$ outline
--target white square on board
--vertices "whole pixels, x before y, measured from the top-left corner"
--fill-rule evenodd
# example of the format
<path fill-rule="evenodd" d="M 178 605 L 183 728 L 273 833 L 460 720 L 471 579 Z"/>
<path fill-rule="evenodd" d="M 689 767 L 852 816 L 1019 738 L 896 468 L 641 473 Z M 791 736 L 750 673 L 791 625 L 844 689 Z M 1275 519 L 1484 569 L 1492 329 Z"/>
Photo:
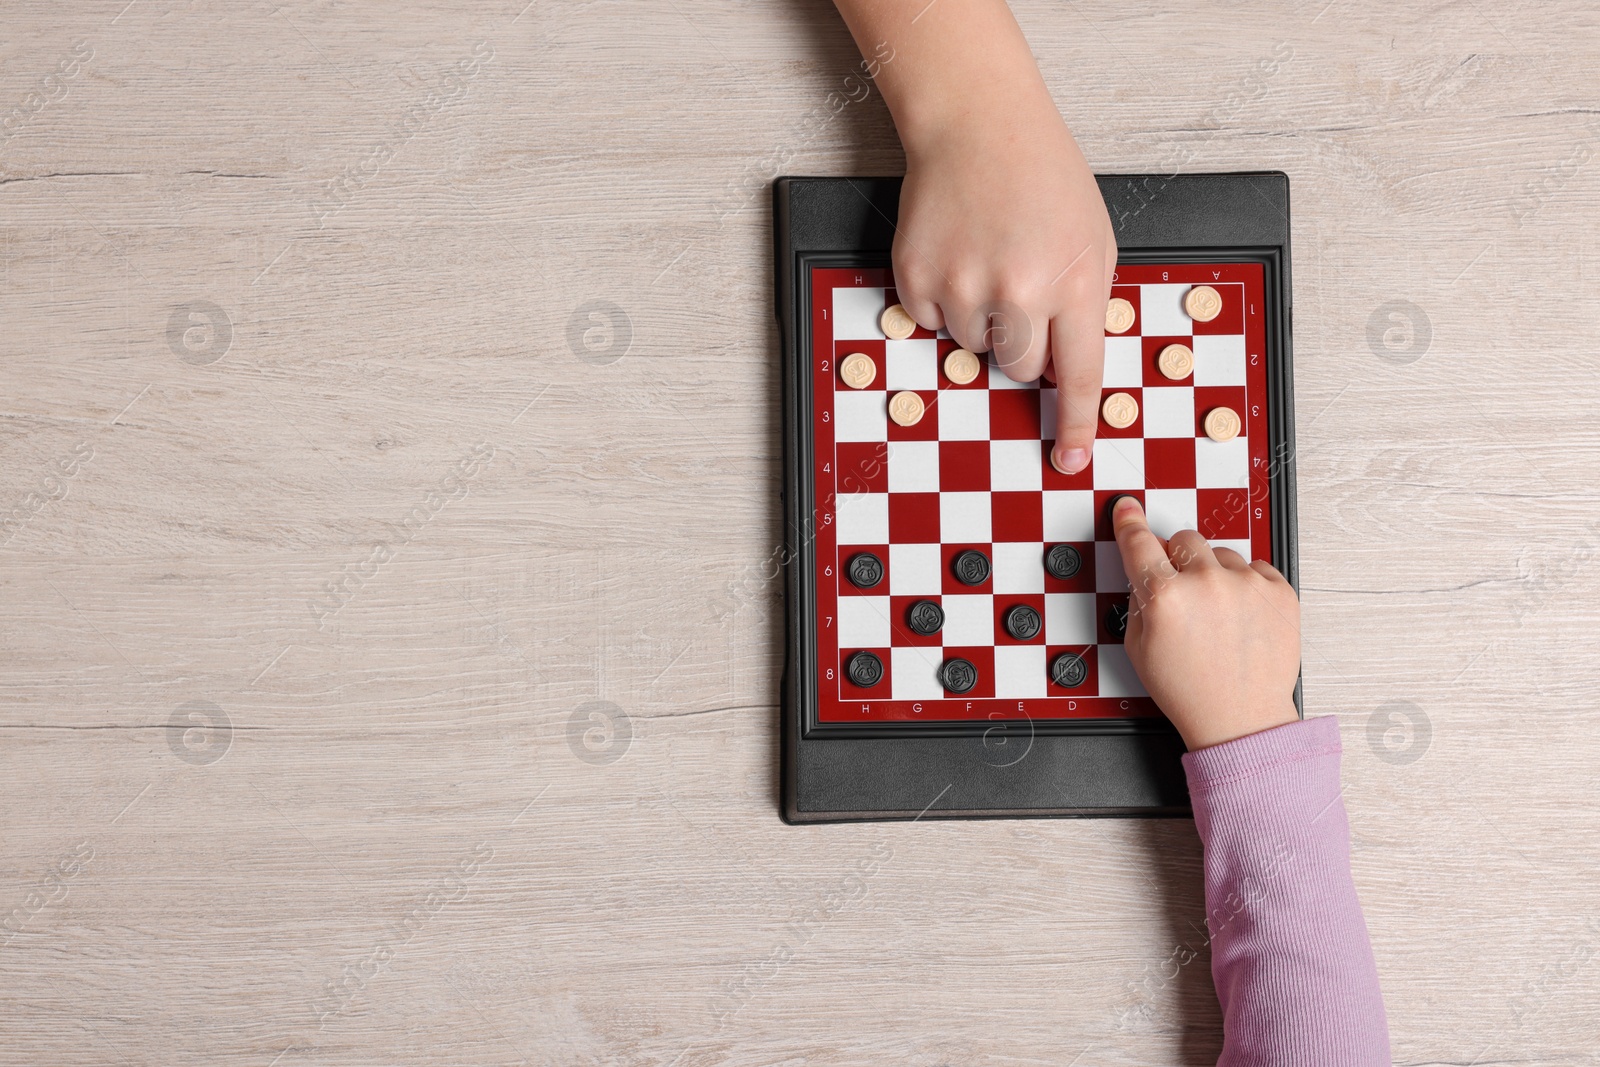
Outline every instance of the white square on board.
<path fill-rule="evenodd" d="M 890 655 L 892 698 L 898 700 L 929 700 L 942 698 L 945 693 L 936 673 L 942 660 L 942 653 L 937 646 L 906 646 L 891 648 Z"/>
<path fill-rule="evenodd" d="M 943 592 L 941 546 L 937 543 L 891 543 L 888 547 L 889 592 L 893 595 L 937 596 Z"/>
<path fill-rule="evenodd" d="M 1100 695 L 1111 697 L 1138 697 L 1148 695 L 1131 664 L 1124 645 L 1118 644 L 1100 644 L 1097 649 L 1098 677 L 1098 690 Z"/>
<path fill-rule="evenodd" d="M 990 492 L 945 492 L 940 494 L 940 539 L 944 544 L 978 542 L 987 542 L 991 540 L 991 525 Z"/>
<path fill-rule="evenodd" d="M 1099 592 L 1106 593 L 1125 592 L 1131 588 L 1117 543 L 1113 541 L 1101 541 L 1095 543 L 1096 588 Z"/>
<path fill-rule="evenodd" d="M 1127 336 L 1113 336 L 1105 338 L 1105 359 L 1103 385 L 1108 388 L 1135 388 L 1143 385 L 1142 352 L 1142 338 L 1137 335 Z"/>
<path fill-rule="evenodd" d="M 1246 437 L 1241 436 L 1225 442 L 1214 441 L 1209 438 L 1196 438 L 1196 487 L 1201 488 L 1244 488 L 1248 487 L 1249 463 L 1248 441 Z"/>
<path fill-rule="evenodd" d="M 837 340 L 884 339 L 879 322 L 886 305 L 885 288 L 864 287 L 850 288 L 841 287 L 833 289 L 833 336 Z"/>
<path fill-rule="evenodd" d="M 1145 493 L 1145 510 L 1150 528 L 1158 537 L 1169 538 L 1180 530 L 1197 529 L 1197 491 L 1192 488 L 1176 489 L 1147 489 Z"/>
<path fill-rule="evenodd" d="M 1054 442 L 1057 434 L 1058 418 L 1058 392 L 1057 388 L 1041 385 L 1039 389 L 1039 399 L 1041 423 L 1041 440 Z"/>
<path fill-rule="evenodd" d="M 875 545 L 888 543 L 888 495 L 880 493 L 851 493 L 836 497 L 836 517 L 838 544 L 842 545 Z"/>
<path fill-rule="evenodd" d="M 989 403 L 987 391 L 971 389 L 945 389 L 940 392 L 929 414 L 938 417 L 938 439 L 946 441 L 976 441 L 989 439 Z"/>
<path fill-rule="evenodd" d="M 1045 639 L 1048 644 L 1078 646 L 1095 644 L 1097 636 L 1095 613 L 1096 599 L 1093 593 L 1045 593 Z"/>
<path fill-rule="evenodd" d="M 960 646 L 989 646 L 995 643 L 994 597 L 988 594 L 958 594 L 943 596 L 942 604 L 945 614 L 945 622 L 942 632 L 942 643 L 945 647 Z"/>
<path fill-rule="evenodd" d="M 886 388 L 891 391 L 904 390 L 935 390 L 939 387 L 938 372 L 937 340 L 932 338 L 889 340 L 885 342 Z"/>
<path fill-rule="evenodd" d="M 1075 541 L 1086 542 L 1094 540 L 1094 527 L 1095 523 L 1093 493 L 1089 490 L 1051 490 L 1043 492 L 1043 537 L 1049 542 Z"/>
<path fill-rule="evenodd" d="M 1042 485 L 1042 454 L 1039 440 L 1031 439 L 1000 439 L 991 441 L 989 449 L 991 467 L 990 484 L 993 491 L 1039 491 Z"/>
<path fill-rule="evenodd" d="M 1187 386 L 1146 387 L 1143 391 L 1144 437 L 1149 438 L 1191 438 L 1195 436 L 1196 424 L 1194 389 Z"/>
<path fill-rule="evenodd" d="M 861 391 L 838 391 L 834 395 L 834 415 L 835 439 L 840 442 L 880 442 L 887 440 L 887 408 L 886 393 L 877 390 Z"/>
<path fill-rule="evenodd" d="M 1039 542 L 998 542 L 993 544 L 993 587 L 996 594 L 1019 594 L 1040 593 L 1044 592 L 1044 545 Z"/>
<path fill-rule="evenodd" d="M 1195 357 L 1193 381 L 1196 386 L 1242 386 L 1246 384 L 1246 348 L 1244 335 L 1201 335 L 1193 338 L 1192 347 Z"/>
<path fill-rule="evenodd" d="M 1144 450 L 1142 438 L 1098 438 L 1094 444 L 1094 488 L 1099 489 L 1143 489 L 1145 484 Z"/>
<path fill-rule="evenodd" d="M 888 460 L 887 482 L 889 491 L 895 493 L 918 492 L 937 492 L 939 488 L 939 447 L 937 441 L 901 441 L 895 443 Z"/>
<path fill-rule="evenodd" d="M 1188 284 L 1147 284 L 1140 287 L 1140 314 L 1142 335 L 1148 337 L 1192 334 L 1193 321 L 1183 308 L 1183 299 L 1192 286 Z"/>
<path fill-rule="evenodd" d="M 876 648 L 885 648 L 891 645 L 890 601 L 888 596 L 847 596 L 838 597 L 838 639 L 841 650 Z"/>
<path fill-rule="evenodd" d="M 1001 645 L 994 648 L 995 696 L 1003 698 L 1045 697 L 1047 676 L 1045 647 L 1041 645 Z"/>

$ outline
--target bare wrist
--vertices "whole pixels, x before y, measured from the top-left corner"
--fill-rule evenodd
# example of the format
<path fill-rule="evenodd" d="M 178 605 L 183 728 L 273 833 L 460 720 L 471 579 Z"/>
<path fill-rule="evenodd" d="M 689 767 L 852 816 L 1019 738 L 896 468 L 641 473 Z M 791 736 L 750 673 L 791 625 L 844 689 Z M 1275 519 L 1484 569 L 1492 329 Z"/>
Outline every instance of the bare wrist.
<path fill-rule="evenodd" d="M 1036 92 L 1025 85 L 993 86 L 980 93 L 932 93 L 890 107 L 908 159 L 923 158 L 961 148 L 976 149 L 1066 129 L 1060 116 L 1041 83 Z"/>

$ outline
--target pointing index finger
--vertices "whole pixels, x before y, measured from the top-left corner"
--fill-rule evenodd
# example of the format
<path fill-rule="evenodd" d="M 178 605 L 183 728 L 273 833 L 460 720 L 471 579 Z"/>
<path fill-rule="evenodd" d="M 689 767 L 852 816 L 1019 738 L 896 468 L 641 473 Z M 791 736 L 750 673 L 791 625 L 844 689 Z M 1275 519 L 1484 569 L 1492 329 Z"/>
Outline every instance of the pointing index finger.
<path fill-rule="evenodd" d="M 1178 573 L 1169 560 L 1167 551 L 1149 527 L 1144 511 L 1135 496 L 1123 496 L 1114 503 L 1112 514 L 1112 525 L 1125 571 L 1137 599 L 1142 600 L 1150 591 L 1150 586 L 1155 582 L 1175 577 Z"/>
<path fill-rule="evenodd" d="M 1057 469 L 1073 474 L 1087 465 L 1092 454 L 1099 413 L 1105 350 L 1105 304 L 1103 279 L 1095 277 L 1072 281 L 1072 288 L 1065 309 L 1054 317 L 1050 325 L 1051 356 L 1057 384 L 1057 439 L 1050 454 Z"/>

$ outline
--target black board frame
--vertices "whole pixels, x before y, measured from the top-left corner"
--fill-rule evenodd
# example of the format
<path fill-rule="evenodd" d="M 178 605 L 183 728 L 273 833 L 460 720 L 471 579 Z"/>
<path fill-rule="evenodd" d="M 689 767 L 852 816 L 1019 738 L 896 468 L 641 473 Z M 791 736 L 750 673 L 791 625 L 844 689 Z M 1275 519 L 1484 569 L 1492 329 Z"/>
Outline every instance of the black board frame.
<path fill-rule="evenodd" d="M 924 724 L 820 724 L 811 691 L 814 662 L 814 546 L 810 535 L 817 511 L 810 475 L 809 273 L 817 266 L 888 267 L 901 179 L 783 177 L 774 182 L 775 289 L 783 358 L 786 663 L 782 682 L 781 815 L 789 823 L 906 819 L 1074 816 L 1187 816 L 1191 813 L 1181 762 L 1184 745 L 1166 720 L 1060 720 Z M 1298 590 L 1292 364 L 1292 304 L 1288 177 L 1278 171 L 1230 174 L 1098 176 L 1118 242 L 1120 262 L 1261 262 L 1265 273 L 1273 560 Z"/>

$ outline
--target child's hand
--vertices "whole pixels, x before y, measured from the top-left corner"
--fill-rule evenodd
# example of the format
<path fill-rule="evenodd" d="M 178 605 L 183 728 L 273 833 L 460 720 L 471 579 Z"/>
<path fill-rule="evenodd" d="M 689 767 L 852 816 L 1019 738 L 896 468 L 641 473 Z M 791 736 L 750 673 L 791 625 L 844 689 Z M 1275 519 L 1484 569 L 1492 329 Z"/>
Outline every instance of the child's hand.
<path fill-rule="evenodd" d="M 1212 549 L 1196 530 L 1181 531 L 1165 542 L 1153 534 L 1136 499 L 1127 496 L 1116 503 L 1112 522 L 1132 593 L 1125 643 L 1130 658 L 1147 690 L 1179 731 L 1191 752 L 1297 720 L 1292 695 L 1299 669 L 1299 604 L 1294 590 L 1275 568 L 1263 561 L 1248 562 L 1229 548 Z"/>
<path fill-rule="evenodd" d="M 1055 105 L 1024 37 L 1004 0 L 836 0 L 894 117 L 908 160 L 892 257 L 899 300 L 920 325 L 934 330 L 945 325 L 959 344 L 973 352 L 993 351 L 1012 379 L 1034 382 L 1050 367 L 1060 387 L 1054 465 L 1070 474 L 1085 468 L 1092 454 L 1103 378 L 1104 318 L 1117 253 L 1112 228 L 1095 180 Z"/>
<path fill-rule="evenodd" d="M 1105 312 L 1117 250 L 1107 211 L 1091 171 L 1054 106 L 1044 106 L 969 117 L 936 128 L 922 141 L 906 138 L 907 160 L 893 260 L 900 301 L 921 325 L 934 330 L 944 325 L 959 345 L 977 353 L 992 349 L 997 362 L 1014 381 L 1035 381 L 1049 366 L 1058 385 L 1057 438 L 1051 462 L 1071 474 L 1089 463 L 1098 419 L 1103 373 Z"/>

